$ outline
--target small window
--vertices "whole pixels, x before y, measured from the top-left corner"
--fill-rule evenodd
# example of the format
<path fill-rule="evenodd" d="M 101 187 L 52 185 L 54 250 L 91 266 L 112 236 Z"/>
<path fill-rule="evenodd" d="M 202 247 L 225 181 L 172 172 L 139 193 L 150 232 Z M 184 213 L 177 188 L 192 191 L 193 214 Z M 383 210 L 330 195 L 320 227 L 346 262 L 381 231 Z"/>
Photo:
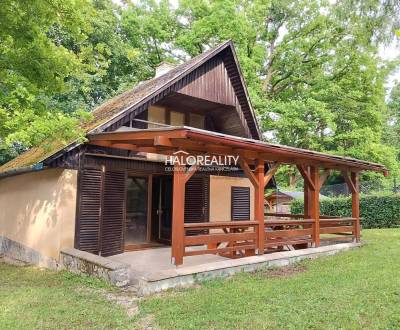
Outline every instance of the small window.
<path fill-rule="evenodd" d="M 175 126 L 184 126 L 185 124 L 185 114 L 181 112 L 171 111 L 170 114 L 170 125 Z"/>
<path fill-rule="evenodd" d="M 165 108 L 160 107 L 156 106 L 150 106 L 148 110 L 148 121 L 156 123 L 165 124 L 166 112 Z M 158 128 L 161 126 L 153 124 L 148 124 L 148 128 Z"/>
<path fill-rule="evenodd" d="M 204 129 L 204 123 L 205 119 L 204 116 L 194 113 L 190 113 L 189 118 L 189 124 L 190 126 L 195 128 Z"/>
<path fill-rule="evenodd" d="M 250 187 L 238 187 L 233 186 L 231 189 L 231 221 L 246 220 L 250 220 Z"/>

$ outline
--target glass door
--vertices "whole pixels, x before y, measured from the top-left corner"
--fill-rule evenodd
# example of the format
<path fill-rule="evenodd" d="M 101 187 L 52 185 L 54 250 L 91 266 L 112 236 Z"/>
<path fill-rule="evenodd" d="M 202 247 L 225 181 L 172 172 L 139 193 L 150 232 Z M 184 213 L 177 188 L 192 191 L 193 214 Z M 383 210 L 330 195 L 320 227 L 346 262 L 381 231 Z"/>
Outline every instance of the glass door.
<path fill-rule="evenodd" d="M 127 181 L 126 200 L 126 217 L 125 240 L 125 245 L 135 245 L 142 244 L 147 242 L 147 213 L 148 203 L 147 199 L 148 195 L 148 179 L 143 177 L 128 177 Z"/>
<path fill-rule="evenodd" d="M 171 239 L 172 225 L 172 176 L 154 176 L 153 179 L 153 186 L 152 191 L 153 195 L 152 206 L 152 239 L 161 243 L 166 244 L 170 244 Z"/>

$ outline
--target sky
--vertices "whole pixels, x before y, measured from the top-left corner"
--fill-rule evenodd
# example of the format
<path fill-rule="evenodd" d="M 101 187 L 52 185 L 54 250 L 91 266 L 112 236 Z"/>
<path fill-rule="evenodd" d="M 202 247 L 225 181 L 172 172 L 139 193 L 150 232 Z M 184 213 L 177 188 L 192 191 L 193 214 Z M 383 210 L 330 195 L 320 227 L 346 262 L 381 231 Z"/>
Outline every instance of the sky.
<path fill-rule="evenodd" d="M 381 46 L 379 50 L 379 55 L 382 59 L 387 60 L 391 60 L 400 59 L 400 40 L 393 40 L 393 42 L 386 46 Z M 396 71 L 391 74 L 388 78 L 386 83 L 386 87 L 388 91 L 389 93 L 391 89 L 396 83 L 397 82 L 395 81 L 400 82 L 400 65 L 399 65 Z"/>

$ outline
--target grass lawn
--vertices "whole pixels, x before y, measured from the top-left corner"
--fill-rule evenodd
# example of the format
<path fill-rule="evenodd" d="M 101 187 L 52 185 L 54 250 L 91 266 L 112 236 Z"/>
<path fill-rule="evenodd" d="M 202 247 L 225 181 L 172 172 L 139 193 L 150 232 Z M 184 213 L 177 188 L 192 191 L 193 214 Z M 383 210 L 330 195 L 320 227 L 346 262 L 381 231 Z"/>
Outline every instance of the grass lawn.
<path fill-rule="evenodd" d="M 285 272 L 273 270 L 251 274 L 241 274 L 227 280 L 213 280 L 191 289 L 174 291 L 142 300 L 139 305 L 140 314 L 130 319 L 124 308 L 106 299 L 105 292 L 117 292 L 101 282 L 62 273 L 55 273 L 26 267 L 20 268 L 0 264 L 0 329 L 31 328 L 104 328 L 108 329 L 145 328 L 150 318 L 152 324 L 162 329 L 336 329 L 400 329 L 400 229 L 363 230 L 363 238 L 367 243 L 363 248 L 316 260 L 303 262 Z"/>
<path fill-rule="evenodd" d="M 153 314 L 157 323 L 161 328 L 172 329 L 321 329 L 400 329 L 400 229 L 385 229 L 383 230 L 363 230 L 363 238 L 367 243 L 364 247 L 336 255 L 302 263 L 306 270 L 286 277 L 268 276 L 268 273 L 242 274 L 227 280 L 210 281 L 198 288 L 167 294 L 163 296 L 150 298 L 141 304 L 142 312 Z"/>
<path fill-rule="evenodd" d="M 31 267 L 18 267 L 0 263 L 0 329 L 101 329 L 134 328 L 134 321 L 129 319 L 125 310 L 121 306 L 110 302 L 105 296 L 108 292 L 111 296 L 115 290 L 99 280 L 78 276 L 65 272 L 59 273 L 41 270 Z"/>

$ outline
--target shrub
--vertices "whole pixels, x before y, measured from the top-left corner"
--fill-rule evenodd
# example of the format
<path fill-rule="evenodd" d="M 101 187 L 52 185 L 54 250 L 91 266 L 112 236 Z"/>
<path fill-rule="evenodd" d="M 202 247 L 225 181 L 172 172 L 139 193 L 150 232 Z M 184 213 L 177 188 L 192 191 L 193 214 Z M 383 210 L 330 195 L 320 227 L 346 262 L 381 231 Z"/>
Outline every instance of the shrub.
<path fill-rule="evenodd" d="M 400 194 L 386 194 L 360 195 L 360 211 L 361 221 L 363 228 L 383 228 L 400 227 Z M 320 211 L 321 215 L 337 216 L 346 217 L 351 216 L 352 205 L 351 196 L 342 196 L 338 197 L 325 199 L 320 201 Z M 300 200 L 295 200 L 291 205 L 291 213 L 303 213 L 304 207 L 304 202 L 301 198 Z"/>

